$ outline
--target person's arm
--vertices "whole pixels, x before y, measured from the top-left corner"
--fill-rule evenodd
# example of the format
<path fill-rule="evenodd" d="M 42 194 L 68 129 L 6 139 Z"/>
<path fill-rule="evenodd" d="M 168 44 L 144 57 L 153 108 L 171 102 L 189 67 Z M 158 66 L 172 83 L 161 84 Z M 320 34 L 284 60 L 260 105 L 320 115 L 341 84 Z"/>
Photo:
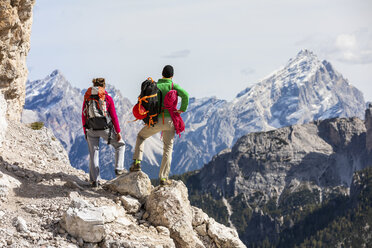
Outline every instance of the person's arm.
<path fill-rule="evenodd" d="M 180 96 L 182 100 L 181 103 L 180 111 L 185 112 L 187 109 L 189 101 L 189 94 L 182 88 L 177 84 L 174 84 L 174 89 L 177 91 L 178 95 L 179 96 Z"/>
<path fill-rule="evenodd" d="M 119 134 L 121 130 L 120 129 L 120 125 L 118 120 L 114 103 L 112 97 L 108 95 L 106 95 L 107 109 L 109 113 L 115 129 L 116 133 Z"/>

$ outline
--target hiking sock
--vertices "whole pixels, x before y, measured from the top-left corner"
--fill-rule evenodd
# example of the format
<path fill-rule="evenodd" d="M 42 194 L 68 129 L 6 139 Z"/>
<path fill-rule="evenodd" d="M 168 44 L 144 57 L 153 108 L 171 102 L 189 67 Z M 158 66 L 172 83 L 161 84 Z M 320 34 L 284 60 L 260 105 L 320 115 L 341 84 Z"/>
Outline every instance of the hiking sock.
<path fill-rule="evenodd" d="M 130 167 L 130 171 L 132 172 L 136 171 L 140 171 L 141 169 L 141 160 L 134 159 L 132 166 Z"/>
<path fill-rule="evenodd" d="M 160 185 L 162 186 L 171 185 L 171 181 L 169 179 L 165 178 L 161 178 L 160 181 Z"/>

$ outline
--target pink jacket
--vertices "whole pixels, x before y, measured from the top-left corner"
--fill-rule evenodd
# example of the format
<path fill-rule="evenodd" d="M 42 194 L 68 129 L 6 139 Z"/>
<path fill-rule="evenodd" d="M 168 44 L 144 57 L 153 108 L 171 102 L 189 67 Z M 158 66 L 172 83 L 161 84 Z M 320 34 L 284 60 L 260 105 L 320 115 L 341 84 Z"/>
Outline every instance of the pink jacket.
<path fill-rule="evenodd" d="M 120 133 L 120 127 L 116 112 L 114 103 L 112 97 L 108 95 L 107 90 L 106 93 L 106 105 L 108 113 L 109 113 L 113 123 L 116 133 Z M 82 122 L 83 126 L 84 134 L 86 134 L 86 128 L 84 127 L 86 123 L 86 118 L 84 114 L 84 104 L 83 102 L 82 113 Z"/>

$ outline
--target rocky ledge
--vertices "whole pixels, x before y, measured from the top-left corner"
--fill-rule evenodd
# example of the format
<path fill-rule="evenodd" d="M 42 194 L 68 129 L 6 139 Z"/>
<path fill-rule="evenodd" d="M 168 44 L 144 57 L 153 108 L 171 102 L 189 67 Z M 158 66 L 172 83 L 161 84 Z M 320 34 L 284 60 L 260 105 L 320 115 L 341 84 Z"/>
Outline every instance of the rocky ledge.
<path fill-rule="evenodd" d="M 28 126 L 10 122 L 6 139 L 0 150 L 0 230 L 2 236 L 0 247 L 183 247 L 246 247 L 240 240 L 236 231 L 216 222 L 200 209 L 190 205 L 187 188 L 181 181 L 173 181 L 169 187 L 153 187 L 147 175 L 142 172 L 126 173 L 110 181 L 103 181 L 102 187 L 91 188 L 88 182 L 87 174 L 72 167 L 62 146 L 48 129 L 33 130 Z"/>

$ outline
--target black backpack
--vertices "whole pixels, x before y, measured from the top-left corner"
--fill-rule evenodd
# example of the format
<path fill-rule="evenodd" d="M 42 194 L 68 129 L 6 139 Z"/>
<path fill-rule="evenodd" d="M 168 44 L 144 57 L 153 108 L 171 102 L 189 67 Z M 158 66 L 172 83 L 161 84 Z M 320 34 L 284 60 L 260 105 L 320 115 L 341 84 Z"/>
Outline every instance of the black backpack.
<path fill-rule="evenodd" d="M 151 78 L 146 79 L 141 85 L 141 92 L 139 97 L 138 98 L 138 104 L 143 106 L 145 109 L 147 113 L 147 117 L 143 119 L 144 123 L 149 126 L 154 126 L 158 121 L 158 116 L 161 111 L 161 92 L 157 87 L 157 86 L 156 82 Z"/>

